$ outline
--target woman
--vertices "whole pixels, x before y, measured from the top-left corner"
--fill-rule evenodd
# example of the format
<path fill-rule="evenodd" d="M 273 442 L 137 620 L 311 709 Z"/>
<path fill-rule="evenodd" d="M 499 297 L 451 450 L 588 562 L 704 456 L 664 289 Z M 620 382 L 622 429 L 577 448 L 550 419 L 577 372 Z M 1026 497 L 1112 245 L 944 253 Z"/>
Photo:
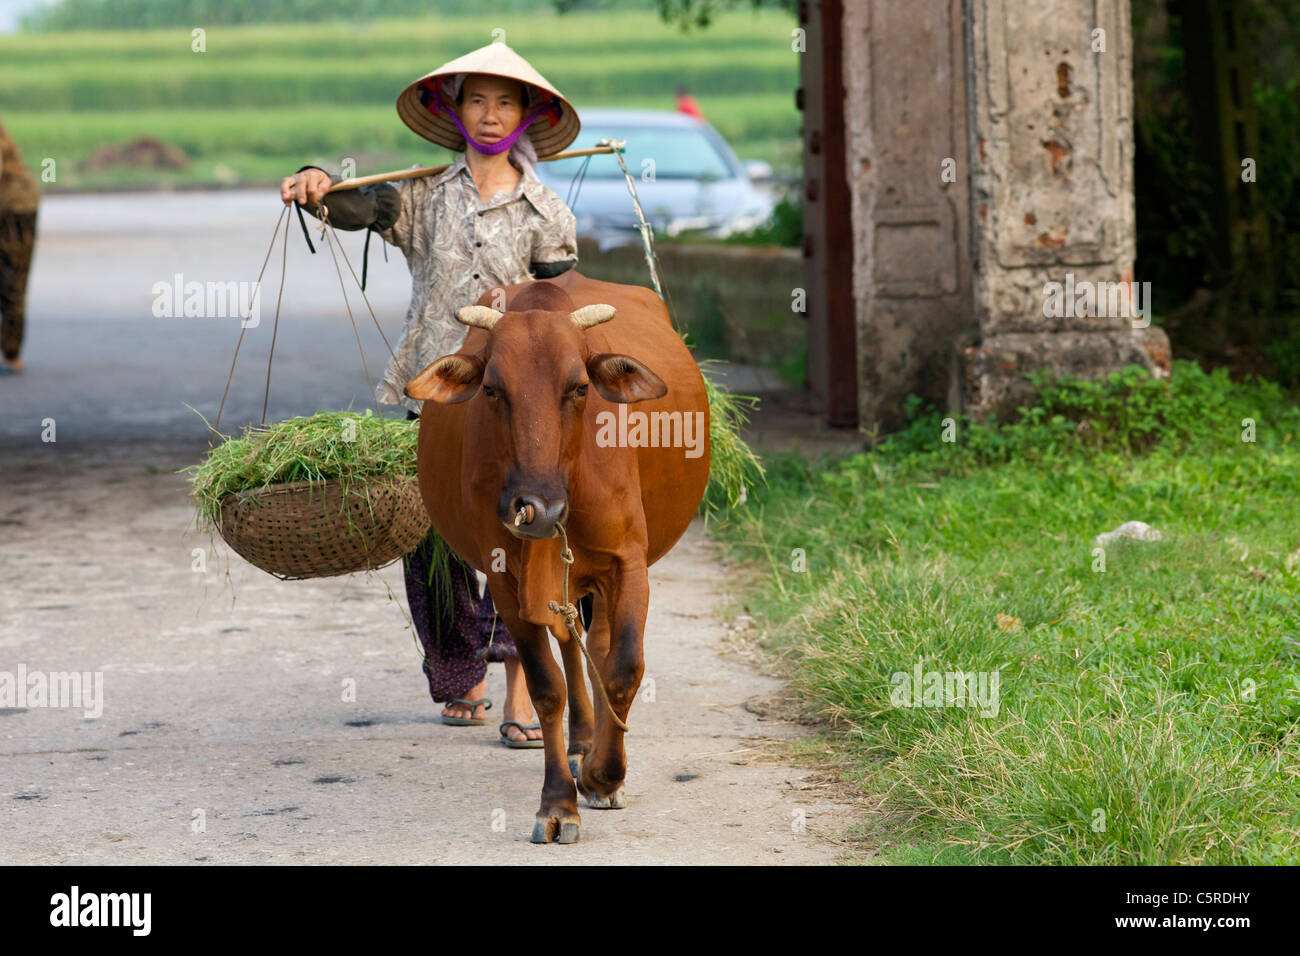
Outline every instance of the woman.
<path fill-rule="evenodd" d="M 405 384 L 439 357 L 459 350 L 468 329 L 454 318 L 456 309 L 475 303 L 487 289 L 561 274 L 577 262 L 576 221 L 561 199 L 537 179 L 533 167 L 538 157 L 561 151 L 576 138 L 580 125 L 569 103 L 520 56 L 503 43 L 494 43 L 450 62 L 408 86 L 398 98 L 398 115 L 420 136 L 464 155 L 442 174 L 325 195 L 337 178 L 311 166 L 282 181 L 281 196 L 319 217 L 322 204 L 335 228 L 373 230 L 405 253 L 413 278 L 412 299 L 395 357 L 375 391 L 379 402 L 406 406 L 409 419 L 417 419 L 423 403 L 404 396 Z M 434 553 L 435 534 L 404 559 L 407 601 L 425 654 L 424 669 L 434 701 L 448 702 L 442 713 L 445 723 L 484 724 L 491 702 L 484 697 L 486 661 L 505 661 L 508 691 L 499 736 L 508 747 L 543 746 L 514 642 L 496 615 L 487 589 L 479 601 L 475 572 L 451 554 L 445 566 Z"/>
<path fill-rule="evenodd" d="M 0 124 L 0 374 L 17 374 L 25 368 L 20 353 L 23 342 L 26 292 L 35 239 L 39 192 L 36 180 L 24 164 L 16 146 L 4 127 Z"/>

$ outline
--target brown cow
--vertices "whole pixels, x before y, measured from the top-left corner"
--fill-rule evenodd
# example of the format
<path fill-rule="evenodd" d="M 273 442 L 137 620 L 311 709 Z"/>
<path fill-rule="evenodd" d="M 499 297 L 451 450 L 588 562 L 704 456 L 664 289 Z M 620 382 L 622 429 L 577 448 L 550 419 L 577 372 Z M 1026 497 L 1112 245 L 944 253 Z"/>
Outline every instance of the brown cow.
<path fill-rule="evenodd" d="M 424 401 L 419 434 L 418 468 L 421 493 L 434 526 L 460 557 L 486 574 L 498 611 L 515 640 L 544 736 L 545 776 L 532 842 L 574 843 L 580 836 L 576 785 L 593 809 L 626 807 L 623 734 L 597 692 L 595 709 L 587 693 L 579 649 L 547 602 L 561 599 L 562 563 L 557 524 L 563 521 L 574 558 L 570 580 L 570 601 L 594 593 L 594 611 L 586 644 L 596 668 L 587 675 L 602 682 L 613 710 L 625 722 L 643 676 L 643 635 L 649 596 L 647 568 L 666 553 L 685 531 L 698 507 L 709 476 L 708 404 L 701 372 L 675 330 L 659 297 L 646 288 L 597 281 L 571 270 L 558 278 L 488 290 L 477 304 L 460 310 L 459 319 L 471 328 L 460 351 L 437 360 L 406 385 L 406 395 Z M 562 722 L 567 678 L 570 718 L 566 763 Z M 548 633 L 560 642 L 563 674 L 550 651 Z"/>

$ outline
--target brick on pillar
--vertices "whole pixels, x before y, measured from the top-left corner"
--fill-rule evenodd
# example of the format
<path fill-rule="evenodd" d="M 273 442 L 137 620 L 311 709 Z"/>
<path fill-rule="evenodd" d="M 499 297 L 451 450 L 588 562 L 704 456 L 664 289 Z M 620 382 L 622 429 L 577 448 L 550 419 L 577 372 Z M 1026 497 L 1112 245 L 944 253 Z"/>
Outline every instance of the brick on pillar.
<path fill-rule="evenodd" d="M 1098 0 L 1094 3 L 1006 0 L 968 0 L 971 107 L 974 302 L 981 340 L 961 351 L 963 403 L 978 418 L 993 413 L 1005 421 L 1031 393 L 1024 374 L 1049 367 L 1059 373 L 1091 377 L 1134 363 L 1161 377 L 1169 374 L 1168 339 L 1158 327 L 1136 328 L 1132 317 L 1085 315 L 1050 317 L 1044 314 L 1045 285 L 1067 281 L 1119 283 L 1132 280 L 1135 247 L 1130 8 L 1128 0 Z M 1093 30 L 1104 30 L 1105 52 L 1093 52 Z"/>

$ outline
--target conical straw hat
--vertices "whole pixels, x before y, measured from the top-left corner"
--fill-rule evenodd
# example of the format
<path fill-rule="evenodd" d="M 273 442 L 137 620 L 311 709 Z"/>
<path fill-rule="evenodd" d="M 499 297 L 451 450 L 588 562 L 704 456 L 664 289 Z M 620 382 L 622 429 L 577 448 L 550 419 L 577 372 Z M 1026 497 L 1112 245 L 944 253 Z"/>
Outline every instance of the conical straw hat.
<path fill-rule="evenodd" d="M 457 152 L 467 149 L 465 139 L 444 110 L 432 111 L 437 102 L 433 94 L 442 78 L 457 74 L 486 74 L 520 81 L 530 85 L 550 108 L 534 118 L 527 131 L 539 158 L 560 152 L 573 142 L 581 129 L 578 117 L 569 102 L 521 56 L 503 42 L 494 42 L 449 62 L 406 87 L 399 96 L 396 104 L 399 115 L 412 130 L 429 141 Z M 525 111 L 525 117 L 540 104 L 534 95 Z M 454 107 L 454 99 L 443 92 L 443 99 Z"/>

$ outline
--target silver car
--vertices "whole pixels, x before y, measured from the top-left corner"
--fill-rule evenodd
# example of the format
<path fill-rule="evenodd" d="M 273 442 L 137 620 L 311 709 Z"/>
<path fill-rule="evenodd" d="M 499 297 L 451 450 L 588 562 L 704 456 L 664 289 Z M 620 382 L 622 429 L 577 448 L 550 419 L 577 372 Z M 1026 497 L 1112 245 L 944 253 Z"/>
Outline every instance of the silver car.
<path fill-rule="evenodd" d="M 721 136 L 706 122 L 678 112 L 595 108 L 582 111 L 582 134 L 571 148 L 589 147 L 604 139 L 626 140 L 624 160 L 635 182 L 637 194 L 650 226 L 672 237 L 690 234 L 719 238 L 753 229 L 769 217 L 775 205 L 770 193 L 760 186 L 771 178 L 771 166 L 758 160 L 742 164 Z M 602 249 L 640 241 L 635 213 L 623 174 L 612 154 L 591 156 L 584 179 L 574 182 L 585 157 L 537 164 L 538 178 L 568 202 L 576 217 L 578 235 L 595 238 Z"/>

